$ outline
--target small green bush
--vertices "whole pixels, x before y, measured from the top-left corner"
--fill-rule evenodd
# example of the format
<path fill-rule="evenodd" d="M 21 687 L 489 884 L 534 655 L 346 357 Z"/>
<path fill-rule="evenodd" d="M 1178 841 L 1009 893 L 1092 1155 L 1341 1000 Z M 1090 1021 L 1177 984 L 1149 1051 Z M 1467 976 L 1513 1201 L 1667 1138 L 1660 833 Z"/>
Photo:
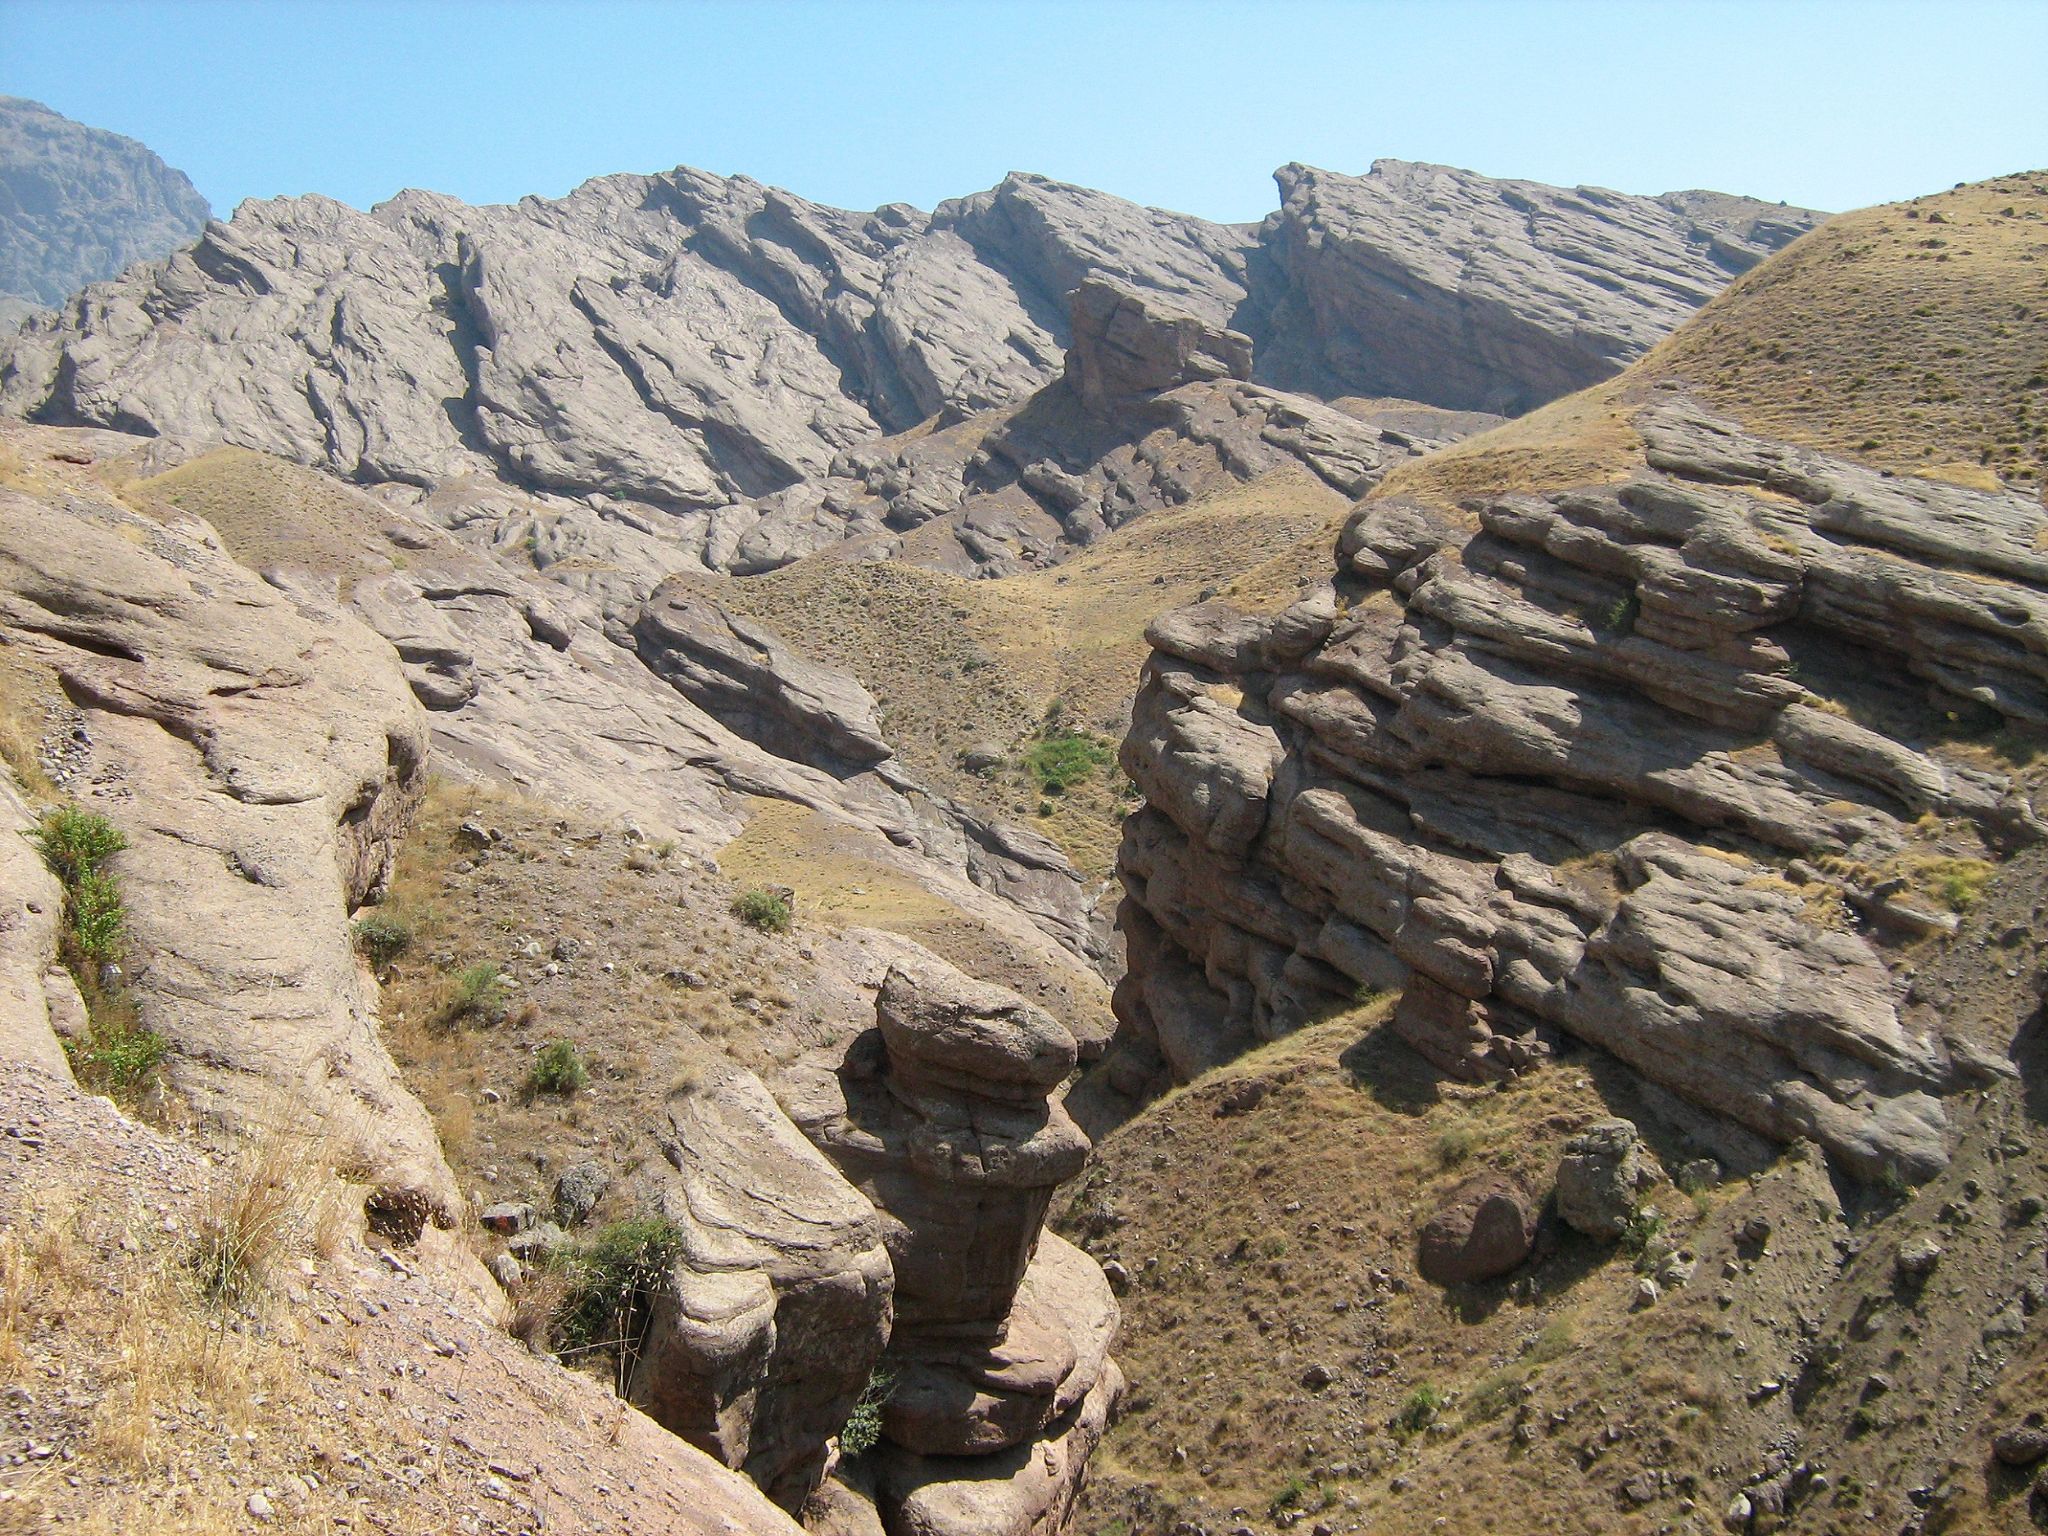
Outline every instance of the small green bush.
<path fill-rule="evenodd" d="M 589 1081 L 588 1068 L 572 1043 L 566 1040 L 557 1040 L 542 1048 L 537 1054 L 529 1074 L 528 1085 L 534 1092 L 569 1096 L 587 1086 Z"/>
<path fill-rule="evenodd" d="M 635 1346 L 647 1292 L 654 1288 L 682 1251 L 682 1234 L 673 1223 L 656 1215 L 629 1218 L 600 1229 L 587 1241 L 556 1255 L 549 1263 L 567 1280 L 564 1298 L 556 1317 L 556 1334 L 563 1354 L 613 1346 L 629 1351 Z"/>
<path fill-rule="evenodd" d="M 128 847 L 125 836 L 104 817 L 71 805 L 45 812 L 38 827 L 26 834 L 37 846 L 46 864 L 69 889 L 84 875 L 98 872 L 109 858 Z"/>
<path fill-rule="evenodd" d="M 1299 1473 L 1290 1476 L 1268 1503 L 1268 1516 L 1277 1520 L 1285 1511 L 1300 1504 L 1311 1489 L 1310 1481 Z"/>
<path fill-rule="evenodd" d="M 140 1096 L 153 1079 L 169 1047 L 163 1036 L 136 1023 L 104 1028 L 97 1024 L 81 1039 L 65 1043 L 75 1076 L 89 1089 L 109 1094 L 118 1100 L 127 1101 Z"/>
<path fill-rule="evenodd" d="M 1114 760 L 1113 750 L 1106 740 L 1085 732 L 1049 727 L 1024 753 L 1024 766 L 1041 793 L 1059 795 L 1093 775 L 1101 774 Z"/>
<path fill-rule="evenodd" d="M 763 931 L 780 933 L 789 931 L 793 916 L 790 902 L 784 897 L 762 888 L 752 888 L 740 894 L 732 904 L 732 912 L 750 926 Z"/>
<path fill-rule="evenodd" d="M 125 925 L 125 912 L 120 894 L 113 877 L 96 869 L 87 869 L 76 877 L 69 894 L 69 932 L 80 956 L 96 964 L 117 960 Z"/>
<path fill-rule="evenodd" d="M 475 1019 L 494 1024 L 503 1019 L 507 1006 L 503 974 L 495 964 L 485 962 L 468 966 L 457 976 L 448 1006 L 448 1016 L 455 1021 Z"/>
<path fill-rule="evenodd" d="M 840 1450 L 845 1457 L 857 1457 L 874 1448 L 881 1438 L 883 1410 L 895 1386 L 893 1374 L 878 1365 L 873 1371 L 840 1433 Z"/>
<path fill-rule="evenodd" d="M 1417 1386 L 1404 1401 L 1394 1418 L 1393 1427 L 1397 1434 L 1406 1437 L 1420 1432 L 1436 1421 L 1444 1404 L 1443 1395 L 1433 1386 L 1426 1383 Z"/>
<path fill-rule="evenodd" d="M 354 946 L 369 962 L 374 969 L 383 971 L 408 951 L 413 941 L 413 931 L 409 922 L 399 914 L 377 910 L 360 918 L 351 926 L 351 935 Z"/>
<path fill-rule="evenodd" d="M 1447 1126 L 1436 1136 L 1435 1148 L 1439 1164 L 1446 1169 L 1454 1168 L 1468 1161 L 1478 1148 L 1479 1136 L 1471 1126 L 1460 1123 Z"/>

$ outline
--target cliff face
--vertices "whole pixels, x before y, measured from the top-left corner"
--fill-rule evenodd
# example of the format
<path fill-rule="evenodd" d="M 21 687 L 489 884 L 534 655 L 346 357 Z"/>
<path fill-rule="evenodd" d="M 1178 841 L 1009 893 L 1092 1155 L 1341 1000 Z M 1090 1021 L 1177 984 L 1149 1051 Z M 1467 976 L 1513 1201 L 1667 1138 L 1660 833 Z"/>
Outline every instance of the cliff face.
<path fill-rule="evenodd" d="M 131 263 L 159 258 L 199 234 L 211 212 L 188 178 L 135 140 L 71 121 L 34 101 L 0 96 L 0 327 L 39 307 L 54 308 L 87 284 L 119 276 Z"/>
<path fill-rule="evenodd" d="M 708 565 L 727 569 L 751 528 L 779 511 L 759 500 L 832 472 L 860 477 L 845 451 L 931 418 L 1013 406 L 1058 376 L 1073 336 L 1068 295 L 1101 276 L 1219 333 L 1233 327 L 1256 344 L 1254 378 L 1325 396 L 1390 393 L 1461 408 L 1519 408 L 1610 374 L 1810 215 L 1690 194 L 1661 201 L 1500 181 L 1388 161 L 1361 179 L 1290 167 L 1279 176 L 1285 205 L 1258 230 L 1219 226 L 1022 174 L 928 214 L 898 204 L 862 215 L 817 206 L 750 181 L 689 171 L 596 179 L 565 198 L 482 208 L 410 191 L 366 214 L 318 197 L 247 204 L 192 246 L 33 324 L 0 359 L 0 409 L 54 424 L 100 425 L 260 449 L 364 481 L 427 485 L 474 473 L 597 504 L 662 529 Z M 744 562 L 775 564 L 859 521 L 852 508 L 814 498 L 802 509 L 823 537 L 756 540 Z"/>
<path fill-rule="evenodd" d="M 1623 483 L 1579 492 L 1476 498 L 1462 517 L 1396 498 L 1364 504 L 1344 527 L 1334 585 L 1266 624 L 1209 604 L 1159 620 L 1123 763 L 1148 796 L 1121 852 L 1131 970 L 1117 998 L 1136 1055 L 1182 1078 L 1372 990 L 1402 989 L 1392 1028 L 1443 1070 L 1474 1079 L 1532 1067 L 1561 1034 L 1600 1046 L 1689 1104 L 1772 1142 L 1814 1139 L 1862 1177 L 1931 1175 L 1947 1158 L 1943 1095 L 1985 1071 L 1885 966 L 1882 940 L 1951 931 L 1958 880 L 2043 832 L 2016 780 L 1964 739 L 2006 721 L 2039 724 L 2048 710 L 2048 567 L 2038 550 L 2048 519 L 2031 498 L 1893 478 L 1760 438 L 1676 400 L 1637 415 L 1647 463 Z"/>

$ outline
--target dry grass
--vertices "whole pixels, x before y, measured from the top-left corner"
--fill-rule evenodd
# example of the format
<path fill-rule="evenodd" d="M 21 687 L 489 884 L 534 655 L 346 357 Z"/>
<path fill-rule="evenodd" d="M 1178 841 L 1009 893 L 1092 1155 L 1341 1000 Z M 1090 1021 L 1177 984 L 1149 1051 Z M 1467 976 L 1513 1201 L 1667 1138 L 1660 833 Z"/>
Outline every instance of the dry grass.
<path fill-rule="evenodd" d="M 2000 481 L 2035 490 L 2048 466 L 2048 172 L 2031 172 L 1837 217 L 1739 280 L 1630 371 L 1639 377 L 1676 380 L 1757 430 L 1886 467 L 1990 488 Z"/>
<path fill-rule="evenodd" d="M 276 564 L 335 578 L 344 596 L 355 580 L 392 570 L 392 563 L 368 536 L 384 522 L 376 502 L 329 476 L 246 448 L 218 448 L 160 475 L 121 484 L 121 498 L 137 510 L 160 518 L 173 510 L 203 517 L 217 530 L 232 556 L 254 570 Z"/>
<path fill-rule="evenodd" d="M 1290 466 L 1179 508 L 1141 516 L 1055 568 L 993 581 L 970 581 L 894 562 L 853 563 L 815 557 L 760 576 L 730 580 L 698 578 L 693 585 L 724 606 L 767 624 L 801 653 L 849 670 L 877 697 L 889 738 L 904 761 L 929 782 L 985 812 L 1036 826 L 1062 845 L 1086 876 L 1107 874 L 1126 805 L 1117 776 L 1046 803 L 1018 764 L 1028 740 L 1056 701 L 1067 724 L 1120 740 L 1147 650 L 1142 634 L 1153 618 L 1251 572 L 1253 579 L 1227 589 L 1232 601 L 1256 610 L 1282 607 L 1328 571 L 1330 543 L 1348 502 L 1303 469 Z M 1009 752 L 1010 767 L 985 777 L 963 771 L 960 755 L 981 742 Z"/>
<path fill-rule="evenodd" d="M 1642 444 L 1628 421 L 1642 398 L 1634 369 L 1627 374 L 1554 402 L 1506 424 L 1394 469 L 1374 491 L 1373 498 L 1407 497 L 1456 515 L 1463 498 L 1514 492 L 1543 493 L 1608 482 L 1623 477 L 1641 461 Z"/>
<path fill-rule="evenodd" d="M 314 1403 L 300 1360 L 273 1327 L 209 1294 L 186 1236 L 102 1188 L 44 1189 L 16 1210 L 0 1237 L 0 1382 L 13 1400 L 54 1412 L 47 1434 L 70 1432 L 66 1456 L 26 1462 L 1 1474 L 0 1530 L 39 1530 L 61 1514 L 64 1531 L 221 1533 L 245 1528 L 250 1487 L 282 1484 L 288 1462 L 307 1463 L 306 1431 Z M 350 1501 L 329 1497 L 279 1501 L 277 1530 L 308 1533 L 328 1529 Z M 89 1404 L 77 1420 L 52 1405 Z M 264 1298 L 250 1291 L 244 1303 L 261 1308 Z"/>

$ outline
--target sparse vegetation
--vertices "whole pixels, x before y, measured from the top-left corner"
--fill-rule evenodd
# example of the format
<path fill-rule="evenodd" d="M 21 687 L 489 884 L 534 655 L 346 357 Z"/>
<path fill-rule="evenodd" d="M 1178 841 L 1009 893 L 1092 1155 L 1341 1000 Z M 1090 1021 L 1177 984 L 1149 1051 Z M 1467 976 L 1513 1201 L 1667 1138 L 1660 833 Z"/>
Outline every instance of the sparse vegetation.
<path fill-rule="evenodd" d="M 589 1069 L 571 1041 L 556 1040 L 543 1047 L 536 1055 L 528 1079 L 528 1087 L 534 1094 L 545 1093 L 565 1097 L 573 1095 L 589 1084 Z"/>
<path fill-rule="evenodd" d="M 570 1359 L 600 1351 L 617 1351 L 616 1382 L 623 1387 L 646 1326 L 648 1296 L 681 1251 L 681 1234 L 674 1224 L 659 1216 L 637 1216 L 603 1227 L 589 1239 L 557 1255 L 550 1264 L 561 1283 L 561 1298 L 552 1329 L 561 1355 Z"/>
<path fill-rule="evenodd" d="M 1407 1395 L 1393 1419 L 1391 1427 L 1398 1436 L 1407 1437 L 1421 1432 L 1436 1421 L 1444 1405 L 1443 1395 L 1437 1388 L 1427 1382 L 1418 1385 Z"/>
<path fill-rule="evenodd" d="M 445 1016 L 450 1023 L 472 1023 L 495 1024 L 502 1021 L 507 1010 L 507 992 L 502 971 L 495 963 L 481 962 L 468 966 L 456 976 L 445 1009 Z"/>
<path fill-rule="evenodd" d="M 413 928 L 409 920 L 397 912 L 379 909 L 358 919 L 351 927 L 351 938 L 357 950 L 377 972 L 385 970 L 409 951 L 413 941 Z"/>
<path fill-rule="evenodd" d="M 732 903 L 732 912 L 748 925 L 765 932 L 784 933 L 791 928 L 793 917 L 791 904 L 785 896 L 763 888 L 751 888 L 741 893 Z"/>
<path fill-rule="evenodd" d="M 1052 725 L 1025 751 L 1024 762 L 1027 773 L 1041 793 L 1061 796 L 1085 780 L 1101 774 L 1114 760 L 1114 750 L 1106 740 L 1090 733 Z"/>
<path fill-rule="evenodd" d="M 125 836 L 103 816 L 71 804 L 46 811 L 37 827 L 27 834 L 64 890 L 64 921 L 60 941 L 61 955 L 88 1009 L 88 1029 L 84 1036 L 63 1042 L 73 1070 L 83 1085 L 131 1104 L 140 1100 L 155 1083 L 169 1045 L 160 1034 L 144 1027 L 119 975 L 127 919 L 119 885 L 106 863 L 128 846 Z"/>
<path fill-rule="evenodd" d="M 848 1457 L 857 1457 L 874 1448 L 881 1436 L 883 1410 L 894 1388 L 894 1374 L 878 1365 L 871 1374 L 839 1435 L 841 1453 Z"/>

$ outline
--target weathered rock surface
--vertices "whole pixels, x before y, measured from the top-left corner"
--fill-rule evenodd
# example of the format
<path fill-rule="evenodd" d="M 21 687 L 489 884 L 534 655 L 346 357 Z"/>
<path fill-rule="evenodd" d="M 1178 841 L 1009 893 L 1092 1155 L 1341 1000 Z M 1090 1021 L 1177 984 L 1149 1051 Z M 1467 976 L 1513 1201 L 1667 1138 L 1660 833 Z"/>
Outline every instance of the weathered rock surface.
<path fill-rule="evenodd" d="M 88 283 L 117 277 L 134 262 L 159 258 L 198 235 L 211 209 L 185 176 L 133 139 L 75 122 L 33 101 L 0 96 L 0 328 L 7 328 L 35 307 L 56 307 Z"/>
<path fill-rule="evenodd" d="M 1283 388 L 1413 398 L 1444 406 L 1517 414 L 1618 371 L 1736 276 L 1821 220 L 1811 211 L 1692 191 L 1648 199 L 1590 187 L 1568 189 L 1488 178 L 1443 166 L 1380 160 L 1361 178 L 1291 164 L 1276 173 L 1283 205 L 1261 228 L 1261 250 L 1281 276 L 1261 323 L 1242 322 L 1261 347 L 1260 375 Z"/>
<path fill-rule="evenodd" d="M 2042 822 L 2010 780 L 1955 744 L 1960 730 L 2043 718 L 2048 678 L 2048 518 L 2029 499 L 1886 475 L 1747 435 L 1678 401 L 1638 416 L 1649 466 L 1625 485 L 1475 501 L 1469 523 L 1398 501 L 1364 502 L 1343 531 L 1335 587 L 1264 623 L 1212 604 L 1161 620 L 1122 760 L 1148 801 L 1127 826 L 1121 859 L 1131 971 L 1117 991 L 1128 1082 L 1146 1061 L 1181 1078 L 1375 989 L 1401 989 L 1391 1027 L 1441 1069 L 1467 1078 L 1508 1075 L 1541 1060 L 1560 1033 L 1600 1046 L 1685 1102 L 1781 1144 L 1810 1137 L 1860 1177 L 1927 1176 L 1948 1158 L 1944 1095 L 1962 1080 L 1928 1010 L 1912 1006 L 1876 945 L 1943 929 L 1944 913 L 1913 874 L 2038 839 Z"/>
<path fill-rule="evenodd" d="M 63 915 L 63 891 L 27 836 L 37 822 L 6 773 L 0 771 L 0 1059 L 38 1069 L 68 1083 L 73 1075 L 60 1040 L 81 1030 L 85 1008 L 76 986 L 58 958 L 58 938 Z"/>
<path fill-rule="evenodd" d="M 284 596 L 229 559 L 204 523 L 167 526 L 90 495 L 41 498 L 0 490 L 0 625 L 26 664 L 54 673 L 91 747 L 78 776 L 82 803 L 115 822 L 131 846 L 113 862 L 127 910 L 125 983 L 145 1024 L 169 1042 L 163 1071 L 173 1092 L 202 1120 L 238 1131 L 301 1115 L 334 1140 L 340 1157 L 373 1172 L 375 1202 L 451 1223 L 458 1199 L 427 1114 L 402 1086 L 378 1034 L 374 990 L 348 942 L 347 914 L 383 884 L 394 846 L 424 785 L 427 729 L 387 646 L 335 606 Z M 6 945 L 33 968 L 43 940 L 24 927 Z"/>
<path fill-rule="evenodd" d="M 493 479 L 663 540 L 686 561 L 745 572 L 851 537 L 901 532 L 958 505 L 964 464 L 904 447 L 877 459 L 867 446 L 925 421 L 1015 408 L 1061 375 L 1066 349 L 1085 340 L 1068 372 L 1091 406 L 1188 382 L 1262 380 L 1315 394 L 1399 394 L 1454 408 L 1521 408 L 1615 371 L 1805 216 L 1792 211 L 1551 189 L 1384 161 L 1366 178 L 1283 170 L 1283 208 L 1259 230 L 1214 225 L 1026 175 L 926 213 L 897 204 L 863 215 L 820 207 L 747 180 L 692 172 L 598 178 L 562 199 L 476 209 L 439 195 L 409 191 L 365 214 L 320 197 L 250 202 L 178 254 L 83 294 L 0 350 L 0 410 L 54 424 L 87 424 L 256 448 L 359 480 L 425 486 Z M 1226 458 L 1239 440 L 1290 447 L 1313 464 L 1358 457 L 1333 414 L 1242 388 L 1183 402 L 1167 422 Z M 1068 485 L 1078 467 L 1037 452 L 996 473 L 1023 503 L 987 508 L 995 548 L 978 551 L 971 519 L 959 538 L 969 564 L 1015 556 L 1026 535 L 1055 539 L 1103 490 Z M 1178 468 L 1132 462 L 1121 476 L 1171 503 Z M 1246 401 L 1265 419 L 1234 424 Z"/>
<path fill-rule="evenodd" d="M 773 634 L 698 597 L 666 590 L 641 610 L 633 628 L 640 655 L 654 672 L 731 729 L 775 753 L 830 770 L 857 771 L 894 755 L 881 733 L 874 700 L 852 677 L 797 657 Z"/>
<path fill-rule="evenodd" d="M 815 1489 L 827 1470 L 830 1440 L 845 1422 L 890 1334 L 892 1275 L 876 1213 L 795 1130 L 757 1079 L 705 1049 L 691 1062 L 692 1086 L 672 1104 L 664 1152 L 677 1174 L 660 1207 L 681 1237 L 682 1251 L 654 1300 L 646 1341 L 636 1359 L 628 1396 L 650 1416 L 749 1476 L 772 1498 L 794 1512 Z"/>
<path fill-rule="evenodd" d="M 1537 1229 L 1538 1207 L 1527 1191 L 1506 1175 L 1485 1172 L 1463 1182 L 1423 1226 L 1418 1237 L 1418 1267 L 1425 1278 L 1442 1285 L 1468 1284 L 1496 1278 L 1517 1267 L 1531 1253 Z"/>
<path fill-rule="evenodd" d="M 1596 1123 L 1567 1143 L 1556 1178 L 1557 1214 L 1567 1225 L 1595 1239 L 1610 1241 L 1621 1236 L 1635 1210 L 1639 1189 L 1649 1171 L 1635 1125 L 1619 1119 Z"/>
<path fill-rule="evenodd" d="M 1111 1358 L 1119 1310 L 1099 1264 L 1041 1227 L 1054 1188 L 1081 1170 L 1089 1144 L 1057 1098 L 1079 1055 L 1072 1036 L 1044 1011 L 906 948 L 884 977 L 875 1001 L 877 1026 L 842 1051 L 811 1058 L 783 1076 L 777 1090 L 793 1119 L 880 1211 L 895 1277 L 895 1323 L 885 1358 L 896 1384 L 883 1410 L 882 1518 L 890 1530 L 922 1528 L 916 1492 L 941 1475 L 925 1458 L 938 1458 L 955 1498 L 1001 1508 L 1033 1530 L 1051 1507 L 1071 1502 L 1085 1459 L 1121 1386 Z"/>

